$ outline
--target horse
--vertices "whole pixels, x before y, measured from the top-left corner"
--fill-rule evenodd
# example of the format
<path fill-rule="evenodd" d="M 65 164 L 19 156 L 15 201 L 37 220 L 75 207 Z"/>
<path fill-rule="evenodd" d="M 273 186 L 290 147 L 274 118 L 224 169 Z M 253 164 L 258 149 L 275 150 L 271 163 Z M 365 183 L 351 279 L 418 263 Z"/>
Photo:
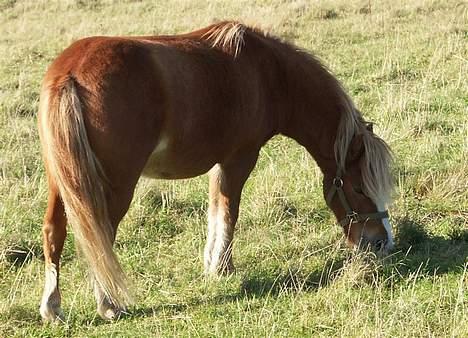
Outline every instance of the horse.
<path fill-rule="evenodd" d="M 45 321 L 63 320 L 59 287 L 59 265 L 68 223 L 91 272 L 98 314 L 105 319 L 118 318 L 132 302 L 123 271 L 112 249 L 119 223 L 129 208 L 137 182 L 141 176 L 159 179 L 185 179 L 209 173 L 209 197 L 207 241 L 204 251 L 204 269 L 209 276 L 233 272 L 232 245 L 235 225 L 238 217 L 242 189 L 256 163 L 261 147 L 274 136 L 280 134 L 293 139 L 309 152 L 323 173 L 323 190 L 327 205 L 333 212 L 351 246 L 370 248 L 385 254 L 394 245 L 386 207 L 390 201 L 392 188 L 391 167 L 392 155 L 389 146 L 375 134 L 335 76 L 315 57 L 306 51 L 256 28 L 232 21 L 223 21 L 189 33 L 178 35 L 123 37 L 89 37 L 74 42 L 53 61 L 46 72 L 41 89 L 38 118 L 38 126 L 48 185 L 48 202 L 43 225 L 43 246 L 45 261 L 45 284 L 39 312 Z"/>

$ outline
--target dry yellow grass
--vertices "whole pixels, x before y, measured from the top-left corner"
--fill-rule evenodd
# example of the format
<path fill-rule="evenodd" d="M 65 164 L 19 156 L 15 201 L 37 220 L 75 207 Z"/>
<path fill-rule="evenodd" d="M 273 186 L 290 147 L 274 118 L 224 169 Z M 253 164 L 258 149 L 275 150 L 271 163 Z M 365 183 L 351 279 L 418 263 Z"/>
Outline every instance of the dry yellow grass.
<path fill-rule="evenodd" d="M 468 213 L 468 186 L 467 3 L 455 0 L 377 1 L 197 1 L 24 1 L 2 0 L 0 8 L 0 336 L 392 336 L 445 336 L 462 337 L 468 335 L 467 297 Z M 140 181 L 132 207 L 119 230 L 116 251 L 135 288 L 138 303 L 128 318 L 114 323 L 104 323 L 94 316 L 94 304 L 84 269 L 77 258 L 71 235 L 66 244 L 61 278 L 67 325 L 43 326 L 38 311 L 43 279 L 40 227 L 45 206 L 46 190 L 35 120 L 41 78 L 51 60 L 73 40 L 89 35 L 124 35 L 181 33 L 204 26 L 218 19 L 236 19 L 265 29 L 317 54 L 343 82 L 365 116 L 376 122 L 376 132 L 388 140 L 395 153 L 398 188 L 391 211 L 397 242 L 396 253 L 381 262 L 368 255 L 352 253 L 342 245 L 341 233 L 324 203 L 321 191 L 321 174 L 306 152 L 289 139 L 275 138 L 262 151 L 260 160 L 245 189 L 234 251 L 237 274 L 217 281 L 205 280 L 201 272 L 205 232 L 207 182 L 205 177 L 187 181 Z"/>

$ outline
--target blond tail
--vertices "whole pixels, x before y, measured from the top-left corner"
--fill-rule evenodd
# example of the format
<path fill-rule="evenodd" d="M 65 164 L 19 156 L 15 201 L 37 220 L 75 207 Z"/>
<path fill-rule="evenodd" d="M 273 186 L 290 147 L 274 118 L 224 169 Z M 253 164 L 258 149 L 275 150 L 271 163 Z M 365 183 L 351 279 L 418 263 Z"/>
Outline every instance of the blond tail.
<path fill-rule="evenodd" d="M 112 247 L 114 235 L 114 230 L 109 218 L 106 196 L 106 180 L 104 172 L 90 145 L 87 135 L 80 101 L 73 78 L 69 78 L 59 88 L 43 89 L 42 106 L 39 123 L 41 128 L 44 154 L 48 169 L 56 183 L 65 206 L 67 217 L 75 235 L 75 239 L 85 258 L 96 281 L 112 304 L 124 309 L 131 302 L 125 282 L 125 276 Z"/>

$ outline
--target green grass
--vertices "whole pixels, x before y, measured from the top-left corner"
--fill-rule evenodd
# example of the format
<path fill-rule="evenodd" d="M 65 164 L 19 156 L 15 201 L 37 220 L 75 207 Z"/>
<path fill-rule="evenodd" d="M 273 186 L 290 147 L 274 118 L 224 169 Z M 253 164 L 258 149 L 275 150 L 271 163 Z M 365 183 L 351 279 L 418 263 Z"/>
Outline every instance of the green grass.
<path fill-rule="evenodd" d="M 26 1 L 0 0 L 0 336 L 97 336 L 250 336 L 435 336 L 467 337 L 468 179 L 468 8 L 463 1 L 418 0 L 414 1 L 271 1 L 158 1 Z M 288 139 L 276 137 L 262 150 L 258 165 L 245 186 L 234 248 L 236 272 L 231 278 L 207 279 L 202 275 L 202 253 L 206 231 L 207 177 L 184 181 L 151 181 L 142 179 L 130 210 L 119 229 L 116 251 L 132 283 L 137 303 L 127 318 L 110 324 L 97 318 L 85 267 L 75 252 L 72 235 L 68 237 L 64 250 L 61 284 L 66 325 L 42 325 L 38 310 L 43 280 L 41 224 L 46 202 L 46 187 L 35 120 L 40 82 L 50 61 L 72 41 L 83 36 L 180 33 L 207 25 L 217 19 L 236 19 L 260 26 L 319 55 L 345 85 L 366 117 L 376 122 L 376 132 L 384 137 L 395 151 L 397 188 L 391 212 L 396 236 L 396 251 L 382 262 L 367 254 L 356 254 L 345 247 L 341 231 L 323 202 L 319 169 L 304 150 Z"/>

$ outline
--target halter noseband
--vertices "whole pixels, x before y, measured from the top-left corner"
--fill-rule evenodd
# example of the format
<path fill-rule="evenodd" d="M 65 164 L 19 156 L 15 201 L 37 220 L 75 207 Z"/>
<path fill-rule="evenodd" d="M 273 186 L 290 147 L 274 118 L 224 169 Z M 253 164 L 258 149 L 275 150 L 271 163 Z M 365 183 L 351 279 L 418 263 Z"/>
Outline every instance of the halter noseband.
<path fill-rule="evenodd" d="M 337 173 L 334 179 L 331 187 L 327 195 L 326 200 L 329 206 L 336 193 L 338 196 L 340 201 L 346 212 L 345 218 L 339 221 L 339 225 L 346 226 L 352 223 L 366 222 L 368 220 L 374 220 L 381 219 L 390 217 L 387 210 L 374 213 L 360 214 L 351 208 L 347 200 L 343 190 L 343 181 L 341 177 L 341 168 L 338 167 Z"/>

